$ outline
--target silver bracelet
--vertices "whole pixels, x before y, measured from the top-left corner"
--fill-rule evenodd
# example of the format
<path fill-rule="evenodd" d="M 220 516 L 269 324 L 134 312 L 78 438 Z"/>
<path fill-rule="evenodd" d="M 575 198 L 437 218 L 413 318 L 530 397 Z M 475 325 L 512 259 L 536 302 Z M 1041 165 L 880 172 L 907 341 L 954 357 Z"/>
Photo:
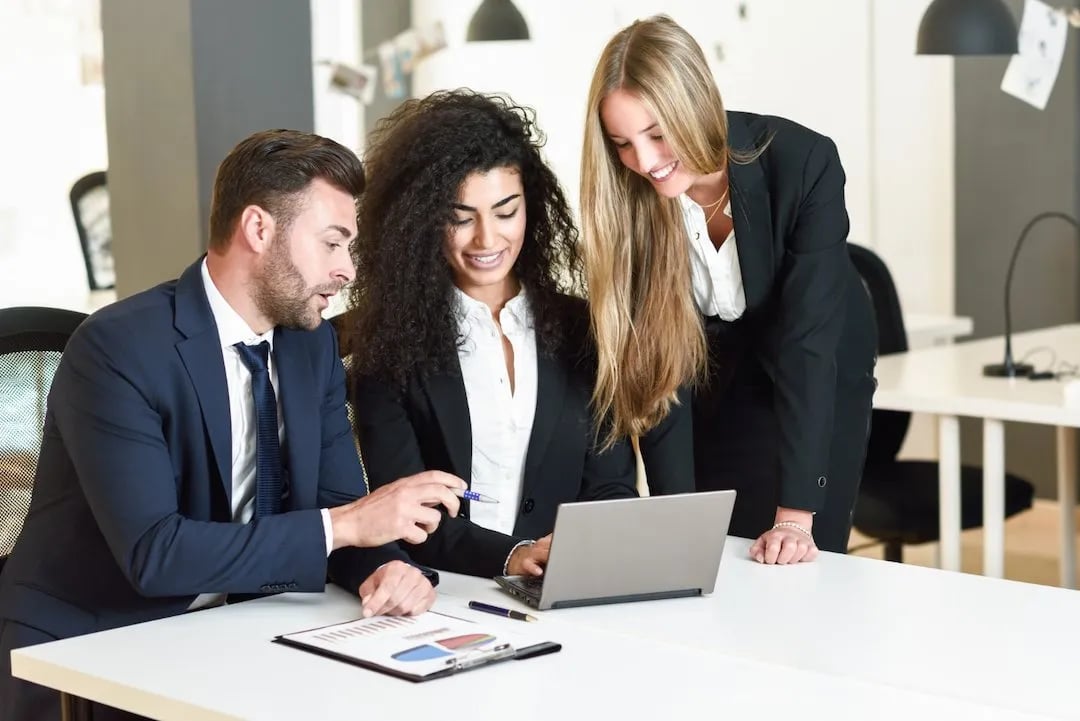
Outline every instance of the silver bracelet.
<path fill-rule="evenodd" d="M 507 556 L 503 566 L 503 575 L 507 575 L 509 563 L 514 552 L 519 548 L 523 546 L 530 546 L 535 544 L 536 540 L 524 540 L 517 543 L 510 551 Z"/>
<path fill-rule="evenodd" d="M 812 541 L 814 540 L 811 531 L 805 527 L 792 521 L 781 521 L 774 524 L 771 530 L 775 530 L 779 528 L 792 528 L 804 534 Z"/>

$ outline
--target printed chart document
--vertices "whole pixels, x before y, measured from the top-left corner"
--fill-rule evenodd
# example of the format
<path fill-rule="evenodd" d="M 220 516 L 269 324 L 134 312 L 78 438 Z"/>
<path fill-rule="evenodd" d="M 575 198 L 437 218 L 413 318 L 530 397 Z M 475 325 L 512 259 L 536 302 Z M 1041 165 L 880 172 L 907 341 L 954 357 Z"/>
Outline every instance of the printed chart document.
<path fill-rule="evenodd" d="M 376 617 L 355 620 L 279 636 L 273 641 L 414 681 L 421 681 L 448 676 L 458 672 L 506 660 L 529 658 L 559 651 L 562 645 L 527 634 L 495 629 L 482 624 L 433 611 L 413 617 Z"/>

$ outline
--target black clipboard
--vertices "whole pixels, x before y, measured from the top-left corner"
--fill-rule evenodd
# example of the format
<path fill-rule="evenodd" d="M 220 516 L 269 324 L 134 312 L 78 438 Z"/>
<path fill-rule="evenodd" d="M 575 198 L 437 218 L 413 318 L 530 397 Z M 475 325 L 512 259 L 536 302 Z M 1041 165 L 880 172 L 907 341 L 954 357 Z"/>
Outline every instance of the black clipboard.
<path fill-rule="evenodd" d="M 562 644 L 550 641 L 540 641 L 514 645 L 515 634 L 500 631 L 488 647 L 449 651 L 440 646 L 436 636 L 466 632 L 466 636 L 452 636 L 450 640 L 490 635 L 484 625 L 436 612 L 429 612 L 420 616 L 428 621 L 439 616 L 440 632 L 419 630 L 420 639 L 409 635 L 409 617 L 361 619 L 276 636 L 272 642 L 413 682 L 420 682 L 452 676 L 458 673 L 507 661 L 528 659 L 561 651 Z M 364 637 L 357 635 L 357 629 L 364 627 L 380 627 L 398 635 L 388 637 L 390 642 L 397 641 L 402 648 L 394 657 L 427 647 L 440 651 L 445 655 L 434 659 L 424 659 L 415 672 L 410 672 L 399 659 L 382 656 L 376 651 L 366 653 L 363 647 Z M 343 647 L 338 651 L 326 640 L 335 636 L 343 638 Z M 344 644 L 350 644 L 355 648 L 351 653 Z M 378 637 L 376 631 L 369 638 Z M 361 652 L 354 650 L 359 644 Z"/>

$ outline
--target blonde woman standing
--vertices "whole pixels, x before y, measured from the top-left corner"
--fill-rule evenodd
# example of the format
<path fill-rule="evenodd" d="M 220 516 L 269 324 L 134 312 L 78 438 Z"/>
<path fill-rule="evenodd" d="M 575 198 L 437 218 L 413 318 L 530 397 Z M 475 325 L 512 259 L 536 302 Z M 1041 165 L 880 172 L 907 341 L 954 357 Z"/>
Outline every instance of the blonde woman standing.
<path fill-rule="evenodd" d="M 760 562 L 785 564 L 813 560 L 819 550 L 845 551 L 869 433 L 876 333 L 870 302 L 845 247 L 849 227 L 844 198 L 845 175 L 832 140 L 783 118 L 726 111 L 702 51 L 687 31 L 666 16 L 655 16 L 624 28 L 606 45 L 592 79 L 584 140 L 581 195 L 582 236 L 598 362 L 595 413 L 614 419 L 612 434 L 639 437 L 649 480 L 693 476 L 698 491 L 734 488 L 738 493 L 731 533 L 755 539 L 750 554 Z M 679 399 L 687 388 L 694 389 L 691 404 Z"/>

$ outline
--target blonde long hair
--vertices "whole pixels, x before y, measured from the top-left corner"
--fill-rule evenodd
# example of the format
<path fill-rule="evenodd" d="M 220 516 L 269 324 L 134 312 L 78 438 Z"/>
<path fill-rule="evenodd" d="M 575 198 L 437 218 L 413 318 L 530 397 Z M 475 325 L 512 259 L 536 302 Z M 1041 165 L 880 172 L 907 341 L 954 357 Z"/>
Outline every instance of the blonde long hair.
<path fill-rule="evenodd" d="M 621 89 L 635 94 L 655 116 L 663 136 L 683 166 L 695 174 L 709 174 L 725 168 L 730 157 L 726 116 L 720 95 L 699 44 L 681 27 L 664 14 L 631 23 L 612 38 L 603 51 L 592 78 L 585 125 L 581 179 L 582 238 L 593 331 L 599 363 L 592 404 L 598 419 L 610 419 L 606 446 L 620 436 L 638 437 L 661 422 L 669 414 L 679 387 L 703 381 L 709 358 L 703 328 L 692 294 L 689 247 L 678 199 L 661 198 L 646 180 L 623 166 L 600 121 L 600 104 L 610 93 Z"/>

